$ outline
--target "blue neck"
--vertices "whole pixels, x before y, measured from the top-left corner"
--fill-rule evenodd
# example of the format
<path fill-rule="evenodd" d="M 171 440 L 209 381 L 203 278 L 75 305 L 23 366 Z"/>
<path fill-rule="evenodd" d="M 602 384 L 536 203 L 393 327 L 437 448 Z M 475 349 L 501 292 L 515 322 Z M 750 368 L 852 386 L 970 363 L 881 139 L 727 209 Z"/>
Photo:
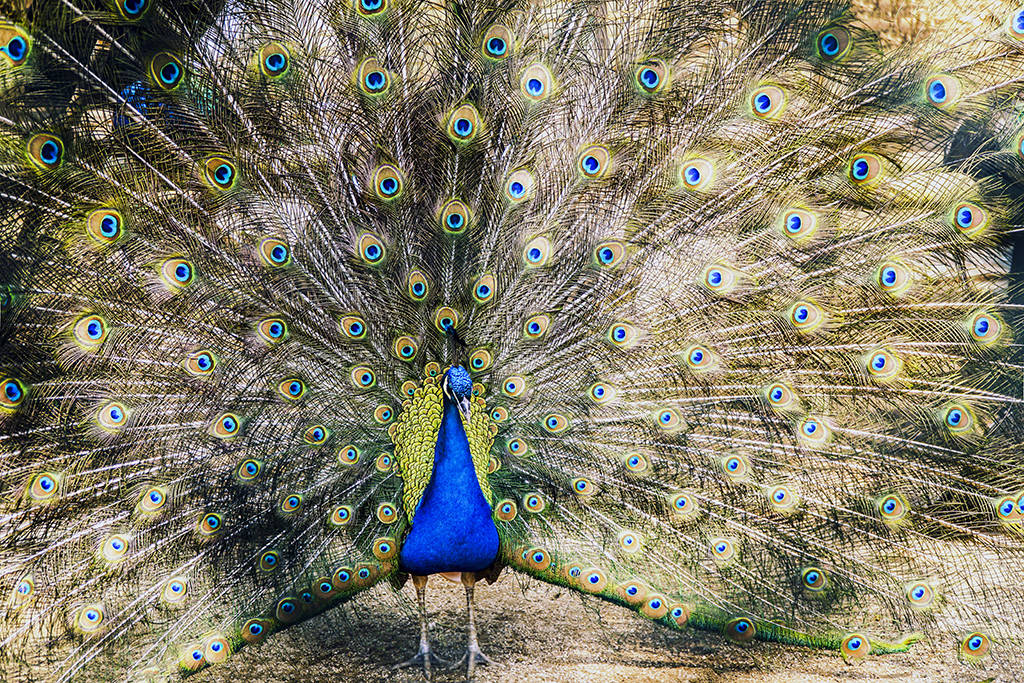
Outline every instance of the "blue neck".
<path fill-rule="evenodd" d="M 479 571 L 489 566 L 497 555 L 499 542 L 490 507 L 480 488 L 470 452 L 468 441 L 457 406 L 445 398 L 442 423 L 437 438 L 432 476 L 413 518 L 412 527 L 403 544 L 400 555 L 400 565 L 403 570 L 418 575 L 458 571 Z"/>

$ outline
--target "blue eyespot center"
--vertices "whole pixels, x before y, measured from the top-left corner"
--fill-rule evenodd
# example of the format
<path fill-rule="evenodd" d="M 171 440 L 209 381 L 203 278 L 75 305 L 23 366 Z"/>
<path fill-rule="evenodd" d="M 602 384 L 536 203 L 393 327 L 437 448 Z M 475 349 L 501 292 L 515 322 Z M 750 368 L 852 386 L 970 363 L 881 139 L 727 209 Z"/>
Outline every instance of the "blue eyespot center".
<path fill-rule="evenodd" d="M 792 213 L 787 216 L 786 223 L 786 228 L 789 233 L 798 233 L 802 227 L 802 219 L 797 213 Z"/>
<path fill-rule="evenodd" d="M 391 195 L 397 192 L 398 186 L 397 180 L 393 178 L 385 178 L 380 183 L 381 192 L 386 195 Z"/>
<path fill-rule="evenodd" d="M 525 187 L 522 183 L 517 181 L 513 181 L 513 182 L 509 184 L 509 191 L 511 195 L 515 198 L 522 197 L 525 192 Z M 539 258 L 539 250 L 533 250 L 537 252 Z"/>
<path fill-rule="evenodd" d="M 4 50 L 14 61 L 19 61 L 25 54 L 27 47 L 26 42 L 20 36 L 15 36 L 9 41 Z"/>
<path fill-rule="evenodd" d="M 863 159 L 858 159 L 853 163 L 852 172 L 855 179 L 860 180 L 866 179 L 869 173 L 869 165 L 867 161 Z"/>
<path fill-rule="evenodd" d="M 660 78 L 658 74 L 654 69 L 648 68 L 643 68 L 640 73 L 640 78 L 641 82 L 646 88 L 651 89 L 655 88 L 659 85 Z"/>
<path fill-rule="evenodd" d="M 174 83 L 178 78 L 180 74 L 180 68 L 173 62 L 169 62 L 160 68 L 160 76 L 162 81 L 168 84 Z"/>
<path fill-rule="evenodd" d="M 529 78 L 526 85 L 528 93 L 536 97 L 542 95 L 544 91 L 544 84 L 540 79 L 534 78 Z"/>
<path fill-rule="evenodd" d="M 599 171 L 600 167 L 600 162 L 594 156 L 588 155 L 583 159 L 583 165 L 587 172 L 591 174 L 595 174 Z"/>
<path fill-rule="evenodd" d="M 507 47 L 505 40 L 498 37 L 492 37 L 488 42 L 487 47 L 489 53 L 495 56 L 500 56 L 505 54 Z"/>
<path fill-rule="evenodd" d="M 473 124 L 468 118 L 460 118 L 456 120 L 454 127 L 457 134 L 464 137 L 469 135 L 473 129 Z"/>
<path fill-rule="evenodd" d="M 52 141 L 46 141 L 41 147 L 40 152 L 40 156 L 44 162 L 54 164 L 57 160 L 59 155 L 59 149 L 56 143 Z"/>
<path fill-rule="evenodd" d="M 827 56 L 834 56 L 838 53 L 840 44 L 838 39 L 832 32 L 824 34 L 820 39 L 819 44 L 822 52 Z"/>
<path fill-rule="evenodd" d="M 973 215 L 971 209 L 967 207 L 962 207 L 957 213 L 957 223 L 962 228 L 967 228 L 971 226 Z"/>
<path fill-rule="evenodd" d="M 449 214 L 446 220 L 449 227 L 453 229 L 457 229 L 463 224 L 464 220 L 461 214 L 453 213 Z"/>
<path fill-rule="evenodd" d="M 690 185 L 696 185 L 700 183 L 701 179 L 701 171 L 695 166 L 690 165 L 684 170 L 684 175 L 686 182 Z"/>
<path fill-rule="evenodd" d="M 754 105 L 757 112 L 760 113 L 767 113 L 771 108 L 772 103 L 769 95 L 765 93 L 761 93 L 755 97 Z"/>
<path fill-rule="evenodd" d="M 218 183 L 224 185 L 229 183 L 233 175 L 233 169 L 227 164 L 219 164 L 214 173 L 215 178 Z"/>
<path fill-rule="evenodd" d="M 943 103 L 947 98 L 947 93 L 946 88 L 942 82 L 936 79 L 930 83 L 928 91 L 931 101 L 938 104 Z"/>

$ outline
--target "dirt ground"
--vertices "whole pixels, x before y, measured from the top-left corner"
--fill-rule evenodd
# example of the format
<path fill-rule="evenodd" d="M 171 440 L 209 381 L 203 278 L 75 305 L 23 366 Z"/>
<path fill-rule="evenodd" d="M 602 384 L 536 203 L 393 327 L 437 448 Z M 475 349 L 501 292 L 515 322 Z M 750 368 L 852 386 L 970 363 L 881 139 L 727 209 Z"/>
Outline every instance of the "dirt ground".
<path fill-rule="evenodd" d="M 730 645 L 720 634 L 690 630 L 680 633 L 655 625 L 621 608 L 534 581 L 524 583 L 516 575 L 504 574 L 495 584 L 478 588 L 478 627 L 481 647 L 494 664 L 478 669 L 477 683 L 521 681 L 581 683 L 595 681 L 729 683 L 747 682 L 881 681 L 974 682 L 989 679 L 991 674 L 958 663 L 952 643 L 940 648 L 923 641 L 906 654 L 874 656 L 857 665 L 846 664 L 838 655 L 762 642 L 746 646 Z M 391 666 L 416 652 L 418 633 L 414 612 L 397 611 L 382 589 L 345 608 L 345 621 L 314 619 L 255 648 L 245 648 L 223 664 L 189 680 L 199 683 L 253 681 L 348 681 L 420 683 L 425 680 L 420 669 L 391 670 Z M 465 606 L 462 586 L 434 577 L 427 586 L 433 645 L 440 656 L 458 660 L 465 646 Z M 465 680 L 464 668 L 434 673 L 434 682 L 452 683 Z M 414 594 L 410 583 L 402 591 L 405 602 L 411 604 Z M 995 681 L 1024 680 L 1024 668 L 1013 677 Z"/>

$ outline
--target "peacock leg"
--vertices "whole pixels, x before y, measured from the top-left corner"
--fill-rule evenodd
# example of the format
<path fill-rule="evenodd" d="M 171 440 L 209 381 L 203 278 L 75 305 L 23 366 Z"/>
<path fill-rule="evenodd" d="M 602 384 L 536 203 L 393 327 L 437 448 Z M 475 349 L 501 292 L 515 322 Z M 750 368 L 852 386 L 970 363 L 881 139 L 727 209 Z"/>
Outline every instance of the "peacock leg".
<path fill-rule="evenodd" d="M 449 664 L 449 662 L 437 656 L 430 647 L 425 596 L 425 588 L 428 577 L 424 576 L 413 575 L 412 580 L 416 590 L 419 622 L 420 628 L 420 640 L 418 652 L 412 658 L 394 666 L 394 669 L 406 668 L 421 665 L 428 681 L 432 678 L 432 665 L 444 666 Z"/>
<path fill-rule="evenodd" d="M 474 599 L 474 586 L 477 579 L 476 574 L 471 572 L 462 572 L 462 582 L 466 590 L 468 613 L 468 640 L 466 654 L 450 668 L 454 668 L 466 663 L 467 669 L 467 681 L 473 681 L 476 664 L 486 665 L 491 663 L 490 659 L 483 654 L 478 645 L 475 620 Z"/>

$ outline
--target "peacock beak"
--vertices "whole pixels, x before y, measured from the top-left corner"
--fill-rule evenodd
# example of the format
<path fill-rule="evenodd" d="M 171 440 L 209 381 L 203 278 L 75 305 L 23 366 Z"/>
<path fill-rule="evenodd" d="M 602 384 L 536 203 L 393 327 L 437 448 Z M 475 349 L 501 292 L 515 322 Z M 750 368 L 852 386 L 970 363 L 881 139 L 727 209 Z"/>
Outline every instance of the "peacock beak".
<path fill-rule="evenodd" d="M 465 397 L 458 397 L 457 402 L 458 407 L 461 414 L 464 420 L 467 421 L 470 419 L 470 402 L 469 398 Z"/>

